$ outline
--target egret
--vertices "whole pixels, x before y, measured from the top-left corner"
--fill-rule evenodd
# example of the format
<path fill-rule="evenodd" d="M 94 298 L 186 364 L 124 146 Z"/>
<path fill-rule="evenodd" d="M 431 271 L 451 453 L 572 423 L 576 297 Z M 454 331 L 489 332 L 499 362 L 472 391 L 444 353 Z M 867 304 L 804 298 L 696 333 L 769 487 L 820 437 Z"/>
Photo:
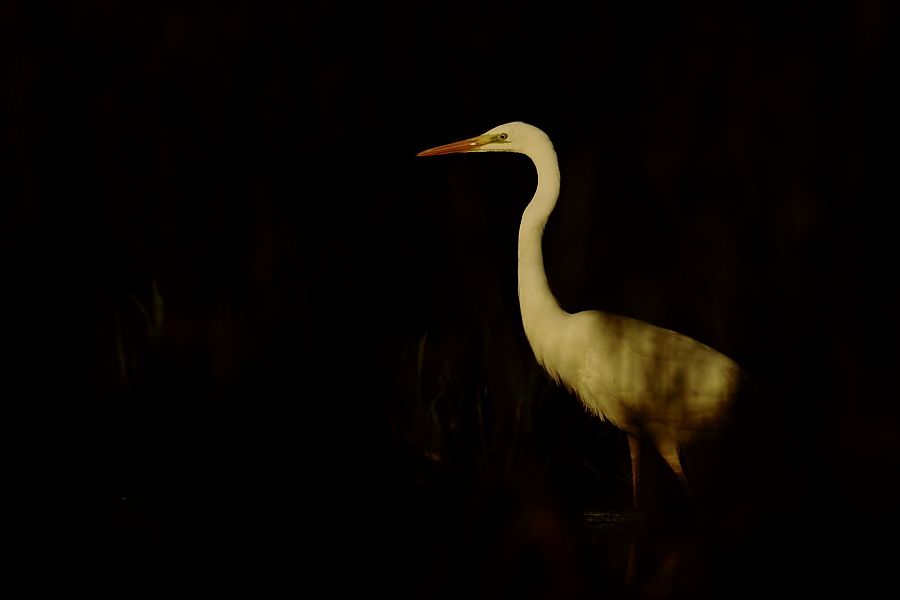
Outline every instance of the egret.
<path fill-rule="evenodd" d="M 529 156 L 537 171 L 537 186 L 533 197 L 523 212 L 518 235 L 518 295 L 523 329 L 536 358 L 550 377 L 579 398 L 587 410 L 626 433 L 630 449 L 633 501 L 637 505 L 641 440 L 651 443 L 690 493 L 678 451 L 702 433 L 720 429 L 736 392 L 740 374 L 739 366 L 730 358 L 704 344 L 682 334 L 621 315 L 592 310 L 572 314 L 563 310 L 551 291 L 544 268 L 542 252 L 543 231 L 560 193 L 560 173 L 553 143 L 541 129 L 520 121 L 494 127 L 482 135 L 422 151 L 417 157 L 476 152 L 513 152 Z"/>

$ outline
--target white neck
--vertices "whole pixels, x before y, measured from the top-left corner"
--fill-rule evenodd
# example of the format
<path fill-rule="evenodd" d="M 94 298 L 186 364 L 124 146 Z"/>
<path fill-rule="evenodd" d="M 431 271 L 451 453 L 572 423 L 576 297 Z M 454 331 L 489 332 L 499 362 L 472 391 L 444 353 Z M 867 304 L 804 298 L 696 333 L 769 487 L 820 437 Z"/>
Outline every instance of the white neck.
<path fill-rule="evenodd" d="M 526 154 L 532 159 L 537 171 L 538 179 L 536 192 L 523 213 L 519 231 L 518 248 L 518 287 L 520 308 L 525 332 L 539 362 L 545 365 L 544 350 L 540 345 L 541 340 L 551 340 L 560 329 L 568 314 L 561 309 L 550 289 L 544 268 L 542 254 L 542 237 L 545 225 L 557 201 L 560 188 L 560 176 L 556 154 L 548 139 L 546 144 L 530 150 Z"/>

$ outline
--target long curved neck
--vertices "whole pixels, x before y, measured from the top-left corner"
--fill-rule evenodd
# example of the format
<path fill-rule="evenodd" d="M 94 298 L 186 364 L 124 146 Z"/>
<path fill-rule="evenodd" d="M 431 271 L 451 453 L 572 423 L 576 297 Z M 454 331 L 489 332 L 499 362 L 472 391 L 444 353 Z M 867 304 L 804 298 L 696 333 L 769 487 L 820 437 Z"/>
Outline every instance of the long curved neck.
<path fill-rule="evenodd" d="M 536 192 L 523 213 L 519 231 L 518 246 L 518 290 L 520 307 L 524 329 L 538 360 L 543 363 L 543 350 L 539 345 L 541 341 L 551 339 L 560 328 L 562 322 L 569 314 L 561 309 L 550 289 L 544 268 L 542 252 L 542 238 L 545 225 L 556 204 L 560 188 L 560 175 L 556 154 L 548 139 L 546 144 L 529 151 L 527 155 L 532 159 L 537 171 L 538 179 Z"/>

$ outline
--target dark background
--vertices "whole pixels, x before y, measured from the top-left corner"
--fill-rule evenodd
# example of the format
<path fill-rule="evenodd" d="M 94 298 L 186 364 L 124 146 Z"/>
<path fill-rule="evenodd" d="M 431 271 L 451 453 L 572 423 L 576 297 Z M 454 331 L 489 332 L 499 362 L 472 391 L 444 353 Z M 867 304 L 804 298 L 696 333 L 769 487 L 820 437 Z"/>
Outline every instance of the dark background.
<path fill-rule="evenodd" d="M 12 513 L 33 545 L 71 564 L 91 555 L 94 570 L 136 568 L 135 590 L 174 572 L 203 573 L 206 583 L 226 586 L 258 564 L 300 593 L 323 581 L 336 590 L 414 597 L 725 597 L 849 590 L 890 580 L 900 490 L 900 419 L 893 375 L 898 363 L 894 159 L 896 15 L 886 0 L 845 3 L 571 3 L 404 2 L 369 7 L 339 2 L 62 3 L 51 9 L 24 2 L 4 3 L 0 17 L 2 61 L 2 261 L 7 335 L 6 428 L 22 437 L 8 457 L 25 482 L 10 491 L 38 516 Z M 647 455 L 640 525 L 629 531 L 641 541 L 638 586 L 621 587 L 626 536 L 584 523 L 583 511 L 630 515 L 629 459 L 623 435 L 585 414 L 575 399 L 550 384 L 536 364 L 520 328 L 515 279 L 517 222 L 536 181 L 527 158 L 505 155 L 415 159 L 418 150 L 472 136 L 511 119 L 531 122 L 551 135 L 560 157 L 563 197 L 547 228 L 544 248 L 551 285 L 566 310 L 605 309 L 683 332 L 733 356 L 754 378 L 739 398 L 737 423 L 720 445 L 689 454 L 700 498 L 696 511 L 659 460 Z"/>

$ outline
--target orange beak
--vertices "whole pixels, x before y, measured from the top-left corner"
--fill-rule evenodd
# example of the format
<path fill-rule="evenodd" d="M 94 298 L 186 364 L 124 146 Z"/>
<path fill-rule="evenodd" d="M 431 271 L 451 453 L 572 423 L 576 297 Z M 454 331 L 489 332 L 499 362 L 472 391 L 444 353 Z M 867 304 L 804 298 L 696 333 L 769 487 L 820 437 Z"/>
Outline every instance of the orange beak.
<path fill-rule="evenodd" d="M 436 147 L 420 152 L 415 156 L 422 157 L 433 156 L 454 153 L 464 153 L 474 150 L 490 141 L 486 136 L 479 136 L 467 139 Z"/>

